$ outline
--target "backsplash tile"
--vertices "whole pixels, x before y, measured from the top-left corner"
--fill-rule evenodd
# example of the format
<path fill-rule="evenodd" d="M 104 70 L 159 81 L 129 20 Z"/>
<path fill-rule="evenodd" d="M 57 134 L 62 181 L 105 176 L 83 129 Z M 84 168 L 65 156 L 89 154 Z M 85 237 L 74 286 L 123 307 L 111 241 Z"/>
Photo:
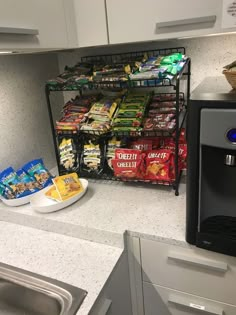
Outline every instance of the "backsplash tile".
<path fill-rule="evenodd" d="M 44 90 L 45 80 L 54 76 L 58 73 L 57 55 L 53 54 L 39 54 L 37 55 L 26 55 L 0 56 L 0 110 L 1 114 L 0 125 L 0 142 L 1 146 L 0 153 L 0 171 L 10 165 L 17 168 L 31 159 L 42 157 L 49 169 L 56 164 L 48 115 Z"/>

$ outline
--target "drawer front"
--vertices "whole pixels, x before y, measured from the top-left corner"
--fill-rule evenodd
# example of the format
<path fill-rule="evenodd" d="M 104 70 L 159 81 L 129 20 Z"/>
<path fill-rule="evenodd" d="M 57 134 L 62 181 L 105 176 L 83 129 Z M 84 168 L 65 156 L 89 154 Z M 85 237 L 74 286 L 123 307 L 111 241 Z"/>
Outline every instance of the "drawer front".
<path fill-rule="evenodd" d="M 197 248 L 184 248 L 177 246 L 146 240 L 141 240 L 141 247 L 143 278 L 144 281 L 197 295 L 214 300 L 220 301 L 224 303 L 236 304 L 236 295 L 235 291 L 236 277 L 236 258 L 211 252 Z"/>
<path fill-rule="evenodd" d="M 170 289 L 144 282 L 143 284 L 144 296 L 144 303 L 145 315 L 206 315 L 236 315 L 236 308 L 231 305 L 221 303 L 211 300 Z"/>

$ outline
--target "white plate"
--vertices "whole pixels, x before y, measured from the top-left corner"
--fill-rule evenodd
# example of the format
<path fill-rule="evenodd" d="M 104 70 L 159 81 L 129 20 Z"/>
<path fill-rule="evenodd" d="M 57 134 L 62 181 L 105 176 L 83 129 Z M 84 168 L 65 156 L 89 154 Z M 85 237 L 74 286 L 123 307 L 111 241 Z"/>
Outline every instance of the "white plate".
<path fill-rule="evenodd" d="M 31 198 L 30 203 L 33 209 L 39 212 L 44 213 L 48 213 L 60 210 L 76 202 L 77 201 L 86 193 L 88 185 L 88 181 L 85 179 L 80 179 L 82 185 L 84 189 L 81 193 L 76 195 L 72 197 L 67 200 L 59 202 L 52 200 L 45 196 L 45 192 L 49 189 L 44 189 Z"/>
<path fill-rule="evenodd" d="M 2 202 L 8 206 L 15 207 L 19 206 L 24 205 L 30 202 L 31 198 L 36 194 L 40 192 L 36 192 L 34 193 L 24 197 L 13 199 L 6 199 L 2 197 L 1 198 Z"/>

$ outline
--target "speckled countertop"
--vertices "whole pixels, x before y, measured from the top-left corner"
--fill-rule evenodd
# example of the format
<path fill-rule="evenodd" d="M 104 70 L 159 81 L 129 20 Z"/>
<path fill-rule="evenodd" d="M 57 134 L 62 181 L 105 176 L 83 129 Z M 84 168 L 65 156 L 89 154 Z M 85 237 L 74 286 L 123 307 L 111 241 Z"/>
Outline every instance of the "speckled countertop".
<path fill-rule="evenodd" d="M 37 213 L 28 205 L 15 208 L 10 208 L 0 203 L 0 220 L 16 223 L 76 237 L 83 239 L 111 245 L 123 248 L 123 236 L 125 231 L 134 236 L 164 241 L 173 244 L 185 244 L 185 200 L 186 196 L 185 191 L 185 184 L 180 184 L 180 196 L 176 197 L 173 191 L 170 187 L 164 187 L 152 185 L 136 184 L 132 184 L 117 182 L 102 182 L 90 182 L 88 190 L 85 196 L 73 205 L 60 211 L 49 214 L 43 214 Z"/>
<path fill-rule="evenodd" d="M 89 292 L 76 315 L 87 315 L 117 262 L 121 256 L 122 250 L 118 248 L 91 242 L 58 234 L 30 228 L 5 222 L 0 222 L 0 261 L 4 263 L 62 281 L 81 288 Z"/>

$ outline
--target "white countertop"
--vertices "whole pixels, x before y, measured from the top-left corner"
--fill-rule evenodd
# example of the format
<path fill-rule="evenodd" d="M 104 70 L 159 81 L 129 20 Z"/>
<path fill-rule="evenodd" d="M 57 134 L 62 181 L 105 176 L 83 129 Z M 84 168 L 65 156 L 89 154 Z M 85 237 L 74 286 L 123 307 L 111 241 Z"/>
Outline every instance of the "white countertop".
<path fill-rule="evenodd" d="M 185 184 L 180 184 L 180 195 L 176 197 L 173 190 L 169 187 L 141 184 L 131 184 L 119 182 L 95 181 L 90 181 L 88 190 L 85 196 L 73 205 L 60 211 L 49 214 L 41 214 L 37 213 L 28 205 L 15 208 L 10 208 L 1 203 L 0 208 L 0 219 L 11 222 L 73 236 L 84 239 L 111 245 L 123 248 L 123 235 L 125 231 L 134 236 L 142 237 L 171 243 L 172 244 L 185 244 Z"/>
<path fill-rule="evenodd" d="M 7 264 L 65 282 L 88 291 L 88 294 L 76 315 L 87 315 L 117 262 L 121 256 L 122 250 L 118 248 L 91 242 L 58 234 L 43 231 L 5 222 L 0 222 L 0 261 Z"/>

